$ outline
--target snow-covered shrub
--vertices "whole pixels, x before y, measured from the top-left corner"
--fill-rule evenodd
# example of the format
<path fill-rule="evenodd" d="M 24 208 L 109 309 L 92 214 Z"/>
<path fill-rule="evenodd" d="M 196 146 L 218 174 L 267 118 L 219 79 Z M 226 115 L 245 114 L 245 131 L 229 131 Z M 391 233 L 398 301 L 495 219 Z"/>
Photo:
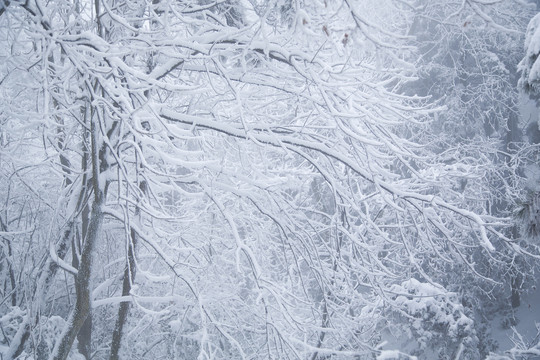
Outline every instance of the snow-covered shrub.
<path fill-rule="evenodd" d="M 540 236 L 540 192 L 531 192 L 528 196 L 526 201 L 521 204 L 516 214 L 518 222 L 521 227 L 521 232 L 523 235 L 524 239 L 534 244 L 539 242 Z"/>
<path fill-rule="evenodd" d="M 35 343 L 32 349 L 34 349 L 33 354 L 23 351 L 17 358 L 29 360 L 37 360 L 48 359 L 57 339 L 61 333 L 65 325 L 66 321 L 59 316 L 41 317 L 41 322 L 35 332 L 38 336 L 31 339 Z M 6 351 L 8 351 L 9 345 L 17 335 L 17 331 L 27 314 L 26 312 L 15 306 L 7 313 L 0 318 L 0 357 L 5 359 Z M 71 350 L 68 360 L 84 360 L 84 358 L 77 350 L 77 340 Z"/>
<path fill-rule="evenodd" d="M 9 312 L 4 315 L 0 317 L 0 346 L 7 346 L 15 335 L 19 326 L 22 322 L 26 312 L 22 310 L 16 306 L 15 307 L 11 307 Z"/>
<path fill-rule="evenodd" d="M 540 79 L 540 61 L 538 61 L 538 56 L 540 52 L 540 14 L 537 14 L 530 22 L 527 29 L 525 43 L 524 45 L 526 54 L 518 66 L 518 68 L 521 73 L 521 78 L 519 82 L 519 87 L 526 91 L 533 98 L 537 97 L 540 93 L 539 81 Z"/>
<path fill-rule="evenodd" d="M 474 322 L 468 315 L 457 294 L 446 290 L 440 285 L 421 282 L 415 279 L 411 279 L 391 287 L 391 291 L 394 295 L 391 299 L 391 312 L 400 318 L 401 328 L 401 338 L 409 343 L 413 341 L 418 345 L 416 349 L 412 348 L 414 354 L 421 355 L 428 351 L 438 351 L 438 354 L 431 354 L 430 357 L 436 355 L 441 359 L 454 358 L 458 352 L 462 352 L 462 358 L 473 358 L 474 354 L 464 354 L 475 350 L 478 340 L 474 327 Z"/>

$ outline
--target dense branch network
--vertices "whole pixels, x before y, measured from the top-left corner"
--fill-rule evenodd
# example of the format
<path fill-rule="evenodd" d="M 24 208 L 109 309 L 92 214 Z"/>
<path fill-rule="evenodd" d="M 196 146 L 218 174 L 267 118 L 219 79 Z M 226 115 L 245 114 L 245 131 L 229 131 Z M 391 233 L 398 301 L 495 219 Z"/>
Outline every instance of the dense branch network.
<path fill-rule="evenodd" d="M 0 10 L 2 43 L 25 50 L 8 55 L 4 71 L 24 73 L 30 78 L 20 112 L 6 102 L 0 113 L 17 114 L 4 120 L 22 136 L 30 119 L 28 142 L 37 156 L 55 158 L 48 166 L 61 175 L 46 181 L 60 183 L 49 232 L 61 234 L 44 246 L 47 260 L 33 303 L 8 350 L 12 357 L 21 353 L 29 333 L 40 326 L 48 286 L 55 278 L 58 266 L 71 274 L 75 302 L 71 309 L 64 299 L 59 306 L 72 312 L 50 355 L 54 359 L 65 359 L 89 315 L 121 304 L 109 358 L 118 359 L 121 344 L 129 343 L 148 326 L 161 329 L 167 340 L 147 338 L 132 349 L 140 355 L 160 348 L 176 358 L 319 358 L 333 355 L 351 358 L 381 352 L 379 334 L 385 331 L 388 316 L 416 319 L 415 299 L 430 298 L 419 306 L 427 313 L 436 313 L 424 323 L 447 328 L 457 348 L 476 341 L 471 321 L 455 292 L 447 287 L 445 270 L 455 267 L 488 284 L 498 283 L 476 259 L 499 259 L 500 249 L 522 250 L 503 230 L 510 220 L 485 211 L 485 199 L 459 187 L 464 178 L 481 184 L 485 176 L 485 160 L 434 153 L 428 137 L 432 116 L 442 110 L 429 103 L 429 96 L 407 95 L 409 84 L 416 79 L 410 23 L 415 8 L 401 1 L 365 1 L 362 8 L 352 1 L 296 2 L 200 1 L 104 2 L 45 5 L 35 0 L 23 2 L 3 1 Z M 495 24 L 484 9 L 492 3 L 465 1 L 486 23 Z M 7 75 L 3 86 L 11 99 L 20 99 L 18 82 Z M 22 31 L 17 39 L 7 26 L 11 21 Z M 141 318 L 128 318 L 129 303 Z M 448 317 L 440 320 L 435 309 L 446 309 Z M 67 263 L 67 248 L 72 249 L 72 264 Z"/>

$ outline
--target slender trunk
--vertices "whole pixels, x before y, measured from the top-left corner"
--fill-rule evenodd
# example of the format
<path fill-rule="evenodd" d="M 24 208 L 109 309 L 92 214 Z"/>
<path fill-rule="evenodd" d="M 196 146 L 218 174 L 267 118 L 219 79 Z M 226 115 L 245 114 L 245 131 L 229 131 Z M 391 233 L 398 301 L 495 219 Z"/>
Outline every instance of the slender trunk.
<path fill-rule="evenodd" d="M 122 292 L 122 296 L 128 296 L 131 290 L 131 286 L 135 278 L 136 271 L 135 254 L 137 243 L 137 236 L 136 231 L 132 228 L 130 232 L 129 244 L 128 245 L 126 267 L 124 273 Z M 123 329 L 127 320 L 130 306 L 130 302 L 122 302 L 120 305 L 117 320 L 113 334 L 111 345 L 110 360 L 119 360 L 119 353 L 121 346 L 121 342 L 123 335 Z M 142 181 L 138 184 L 142 194 L 145 194 L 147 189 L 147 185 L 146 181 Z M 140 208 L 138 204 L 135 213 L 135 217 L 140 216 Z"/>
<path fill-rule="evenodd" d="M 104 216 L 101 208 L 103 204 L 103 196 L 97 196 L 92 206 L 87 236 L 84 244 L 79 268 L 75 283 L 77 297 L 74 309 L 68 320 L 68 323 L 60 339 L 56 344 L 50 359 L 55 360 L 65 360 L 69 354 L 71 348 L 76 337 L 90 313 L 90 288 L 93 259 L 93 254 L 95 250 Z"/>
<path fill-rule="evenodd" d="M 522 285 L 523 281 L 521 274 L 518 273 L 517 275 L 513 275 L 511 281 L 511 305 L 514 309 L 515 308 L 519 307 L 521 303 L 520 298 L 520 293 L 522 289 Z"/>
<path fill-rule="evenodd" d="M 11 242 L 8 238 L 4 238 L 8 250 L 7 257 L 5 258 L 7 265 L 12 294 L 11 295 L 11 305 L 16 306 L 16 283 L 15 278 L 12 261 L 12 255 L 13 257 Z M 0 227 L 4 232 L 8 232 L 7 227 L 0 217 Z"/>
<path fill-rule="evenodd" d="M 122 302 L 119 307 L 118 316 L 112 338 L 111 347 L 110 360 L 119 360 L 119 353 L 123 333 L 123 329 L 126 322 L 130 306 L 130 302 Z M 126 267 L 124 273 L 122 292 L 122 296 L 129 296 L 131 289 L 131 285 L 136 273 L 135 262 L 136 233 L 132 228 L 130 235 L 130 242 L 128 246 L 128 250 Z"/>
<path fill-rule="evenodd" d="M 5 259 L 7 264 L 7 268 L 12 292 L 11 297 L 11 305 L 16 307 L 16 290 L 15 292 L 16 284 L 15 277 L 12 262 L 11 263 L 12 257 L 12 252 L 11 241 L 5 237 L 4 239 L 8 249 L 8 253 Z M 7 226 L 4 222 L 0 216 L 0 229 L 4 232 L 8 232 Z M 1 266 L 0 269 L 1 271 Z"/>
<path fill-rule="evenodd" d="M 51 288 L 51 284 L 59 267 L 50 257 L 46 263 L 45 270 L 41 273 L 33 302 L 35 308 L 27 314 L 23 319 L 23 323 L 19 325 L 17 332 L 12 340 L 8 351 L 4 355 L 4 359 L 15 359 L 22 353 L 26 341 L 29 337 L 32 329 L 38 322 L 43 305 L 44 306 L 48 290 Z M 74 223 L 70 222 L 57 248 L 57 254 L 60 258 L 64 258 L 69 247 L 68 245 L 72 234 L 73 224 Z"/>
<path fill-rule="evenodd" d="M 77 237 L 73 237 L 72 250 L 72 264 L 74 268 L 79 269 L 80 263 L 79 259 L 80 255 L 80 251 L 88 233 L 89 215 L 88 206 L 85 206 L 81 212 L 82 218 L 81 234 Z M 92 326 L 92 315 L 90 312 L 77 335 L 79 353 L 85 357 L 85 359 L 89 360 L 91 357 Z"/>
<path fill-rule="evenodd" d="M 17 304 L 16 298 L 17 292 L 15 291 L 16 287 L 16 283 L 15 278 L 13 267 L 11 260 L 13 255 L 12 252 L 11 241 L 6 239 L 8 241 L 6 241 L 8 248 L 8 268 L 11 287 L 12 291 L 11 298 L 11 302 L 12 306 L 16 306 Z"/>

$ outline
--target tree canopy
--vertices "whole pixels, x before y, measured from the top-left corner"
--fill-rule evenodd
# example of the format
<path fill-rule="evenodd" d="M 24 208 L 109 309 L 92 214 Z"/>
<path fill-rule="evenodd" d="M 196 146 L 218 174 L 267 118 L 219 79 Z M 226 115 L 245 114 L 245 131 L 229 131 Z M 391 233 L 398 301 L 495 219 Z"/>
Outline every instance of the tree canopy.
<path fill-rule="evenodd" d="M 516 64 L 523 54 L 511 54 L 509 44 L 522 43 L 522 32 L 534 9 L 522 2 L 469 0 L 462 3 L 384 0 L 264 1 L 251 0 L 109 1 L 3 1 L 0 7 L 0 215 L 1 353 L 6 358 L 64 359 L 68 358 L 293 359 L 397 358 L 409 353 L 429 358 L 439 343 L 439 356 L 478 358 L 495 349 L 485 345 L 478 317 L 494 294 L 518 294 L 539 258 L 538 243 L 524 242 L 511 215 L 525 195 L 521 140 L 512 131 L 518 124 Z M 409 339 L 409 348 L 398 344 L 386 351 L 390 340 Z"/>

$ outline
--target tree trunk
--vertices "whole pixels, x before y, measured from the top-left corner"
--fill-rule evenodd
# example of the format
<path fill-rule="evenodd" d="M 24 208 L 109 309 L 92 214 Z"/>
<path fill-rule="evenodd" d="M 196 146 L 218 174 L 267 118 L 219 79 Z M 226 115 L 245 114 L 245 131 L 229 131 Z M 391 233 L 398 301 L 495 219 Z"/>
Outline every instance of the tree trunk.
<path fill-rule="evenodd" d="M 512 276 L 511 285 L 511 307 L 516 308 L 520 306 L 520 294 L 522 286 L 522 276 L 519 274 Z"/>
<path fill-rule="evenodd" d="M 126 322 L 130 306 L 130 302 L 122 302 L 120 305 L 117 320 L 113 334 L 111 346 L 110 360 L 119 360 L 119 353 L 123 333 L 123 329 Z M 128 246 L 128 250 L 126 266 L 124 273 L 122 292 L 122 296 L 128 296 L 130 293 L 131 285 L 136 273 L 135 262 L 136 233 L 132 228 L 130 235 L 130 242 Z"/>
<path fill-rule="evenodd" d="M 74 268 L 79 269 L 80 264 L 79 259 L 80 255 L 80 251 L 86 238 L 88 233 L 89 215 L 88 206 L 85 206 L 81 213 L 82 218 L 81 231 L 81 235 L 77 237 L 73 237 L 72 248 L 72 264 Z M 79 353 L 84 356 L 86 360 L 90 360 L 91 356 L 92 326 L 92 315 L 90 312 L 77 335 Z"/>
<path fill-rule="evenodd" d="M 90 311 L 80 330 L 77 336 L 78 344 L 78 350 L 80 354 L 84 356 L 86 360 L 91 360 L 91 351 L 92 329 L 93 322 L 92 319 L 92 314 Z"/>
<path fill-rule="evenodd" d="M 76 337 L 86 320 L 90 312 L 90 288 L 93 258 L 93 254 L 95 250 L 104 215 L 102 211 L 103 196 L 97 195 L 92 207 L 88 229 L 87 238 L 85 239 L 79 268 L 75 283 L 77 296 L 76 300 L 75 307 L 69 318 L 65 329 L 60 338 L 56 344 L 50 359 L 55 360 L 65 360 L 69 354 L 72 345 Z"/>
<path fill-rule="evenodd" d="M 4 238 L 6 244 L 8 249 L 8 253 L 5 259 L 7 266 L 12 294 L 11 295 L 11 305 L 16 307 L 16 284 L 14 272 L 13 268 L 12 259 L 13 254 L 12 253 L 11 240 Z M 4 222 L 0 216 L 0 229 L 5 232 L 8 232 L 7 226 Z M 0 271 L 2 265 L 0 263 Z"/>
<path fill-rule="evenodd" d="M 122 292 L 122 296 L 128 296 L 131 290 L 131 286 L 134 280 L 136 272 L 135 253 L 137 245 L 137 234 L 135 230 L 131 228 L 127 254 L 126 267 L 124 273 Z M 121 347 L 121 342 L 123 335 L 123 329 L 126 322 L 130 306 L 130 302 L 122 302 L 120 305 L 117 320 L 113 334 L 111 345 L 110 360 L 119 360 L 119 351 Z M 145 194 L 147 189 L 147 185 L 146 181 L 142 181 L 138 184 L 142 194 Z M 137 218 L 140 214 L 140 209 L 138 204 L 134 214 Z"/>

